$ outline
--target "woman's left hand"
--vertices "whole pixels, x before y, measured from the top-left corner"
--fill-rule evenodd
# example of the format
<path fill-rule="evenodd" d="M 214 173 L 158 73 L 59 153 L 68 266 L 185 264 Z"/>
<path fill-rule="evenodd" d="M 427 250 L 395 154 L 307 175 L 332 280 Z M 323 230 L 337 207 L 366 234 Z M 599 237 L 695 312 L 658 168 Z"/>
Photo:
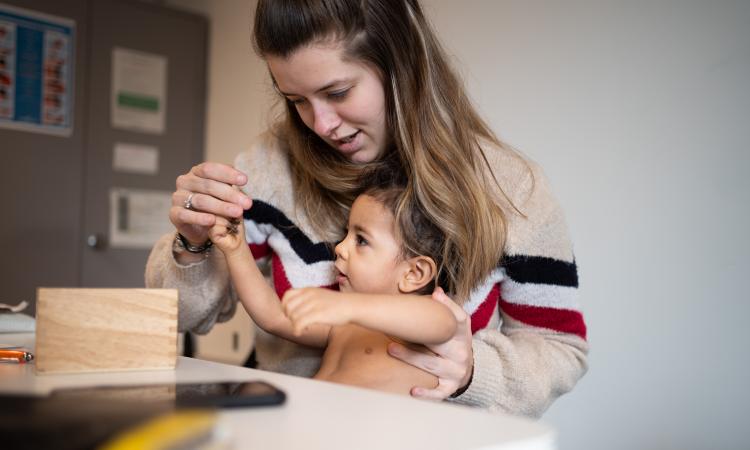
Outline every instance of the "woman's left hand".
<path fill-rule="evenodd" d="M 411 388 L 411 396 L 437 400 L 443 400 L 468 384 L 473 372 L 473 361 L 472 338 L 470 323 L 470 318 L 466 312 L 449 298 L 439 286 L 432 294 L 432 298 L 446 305 L 454 313 L 457 323 L 456 332 L 450 340 L 440 344 L 426 346 L 436 355 L 431 355 L 414 350 L 394 342 L 388 345 L 388 351 L 390 355 L 436 376 L 439 382 L 437 387 L 432 389 L 417 387 Z"/>

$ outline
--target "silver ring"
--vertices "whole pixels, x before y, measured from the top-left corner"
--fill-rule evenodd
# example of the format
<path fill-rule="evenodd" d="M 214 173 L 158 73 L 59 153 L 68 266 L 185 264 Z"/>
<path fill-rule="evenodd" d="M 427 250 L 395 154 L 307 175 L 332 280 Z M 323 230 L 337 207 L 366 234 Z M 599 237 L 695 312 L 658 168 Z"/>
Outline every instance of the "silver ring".
<path fill-rule="evenodd" d="M 186 200 L 185 201 L 183 207 L 188 210 L 193 210 L 195 209 L 193 203 L 192 205 L 192 200 L 194 193 L 190 193 Z"/>

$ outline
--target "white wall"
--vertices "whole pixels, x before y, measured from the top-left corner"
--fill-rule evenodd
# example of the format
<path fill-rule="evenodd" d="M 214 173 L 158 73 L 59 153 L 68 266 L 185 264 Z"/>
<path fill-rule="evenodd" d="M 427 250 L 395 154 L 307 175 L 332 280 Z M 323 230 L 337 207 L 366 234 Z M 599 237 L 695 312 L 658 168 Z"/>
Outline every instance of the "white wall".
<path fill-rule="evenodd" d="M 266 66 L 254 53 L 251 39 L 252 21 L 256 0 L 166 0 L 168 5 L 200 13 L 210 19 L 208 83 L 206 146 L 206 160 L 230 163 L 241 150 L 248 148 L 255 138 L 272 122 L 266 114 L 275 97 L 268 79 Z"/>
<path fill-rule="evenodd" d="M 501 136 L 544 165 L 568 214 L 580 269 L 581 293 L 589 329 L 590 371 L 575 391 L 555 404 L 544 419 L 558 426 L 562 449 L 670 448 L 747 448 L 750 444 L 746 410 L 750 397 L 746 382 L 750 361 L 742 326 L 750 315 L 750 294 L 741 281 L 749 273 L 750 237 L 750 147 L 750 2 L 665 0 L 659 1 L 432 1 L 426 4 L 446 44 L 462 62 L 471 93 Z"/>
<path fill-rule="evenodd" d="M 558 427 L 561 449 L 668 449 L 747 448 L 750 444 L 750 427 L 746 425 L 750 393 L 745 380 L 750 370 L 750 353 L 744 331 L 750 312 L 750 295 L 742 280 L 750 271 L 750 169 L 750 1 L 655 1 L 463 0 L 422 0 L 447 48 L 457 57 L 473 98 L 500 136 L 543 165 L 567 213 L 576 247 L 584 309 L 591 343 L 590 372 L 573 392 L 559 400 L 543 419 Z M 213 18 L 207 158 L 228 161 L 262 129 L 262 104 L 268 104 L 265 70 L 252 53 L 249 43 L 249 19 L 253 1 L 171 1 L 205 11 Z"/>

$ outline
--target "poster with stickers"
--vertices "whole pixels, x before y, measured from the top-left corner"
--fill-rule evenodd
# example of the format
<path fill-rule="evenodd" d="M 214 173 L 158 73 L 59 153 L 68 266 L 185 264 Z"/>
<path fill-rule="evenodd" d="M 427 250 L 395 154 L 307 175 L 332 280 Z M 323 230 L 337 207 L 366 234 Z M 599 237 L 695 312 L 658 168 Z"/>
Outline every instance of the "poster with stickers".
<path fill-rule="evenodd" d="M 73 125 L 75 22 L 69 19 L 11 6 L 0 3 L 0 127 L 35 132 L 68 136 L 72 133 Z"/>

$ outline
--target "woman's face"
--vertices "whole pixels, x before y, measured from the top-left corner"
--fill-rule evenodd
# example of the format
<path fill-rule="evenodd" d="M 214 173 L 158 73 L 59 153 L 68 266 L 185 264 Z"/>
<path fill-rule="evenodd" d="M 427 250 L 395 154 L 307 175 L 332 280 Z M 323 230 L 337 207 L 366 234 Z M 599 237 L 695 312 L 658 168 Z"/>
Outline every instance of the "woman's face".
<path fill-rule="evenodd" d="M 278 89 L 294 105 L 303 122 L 322 139 L 350 161 L 361 163 L 371 162 L 383 153 L 390 139 L 386 129 L 385 98 L 383 84 L 376 70 L 362 63 L 343 58 L 343 47 L 328 42 L 301 47 L 286 58 L 270 56 L 266 59 Z"/>

